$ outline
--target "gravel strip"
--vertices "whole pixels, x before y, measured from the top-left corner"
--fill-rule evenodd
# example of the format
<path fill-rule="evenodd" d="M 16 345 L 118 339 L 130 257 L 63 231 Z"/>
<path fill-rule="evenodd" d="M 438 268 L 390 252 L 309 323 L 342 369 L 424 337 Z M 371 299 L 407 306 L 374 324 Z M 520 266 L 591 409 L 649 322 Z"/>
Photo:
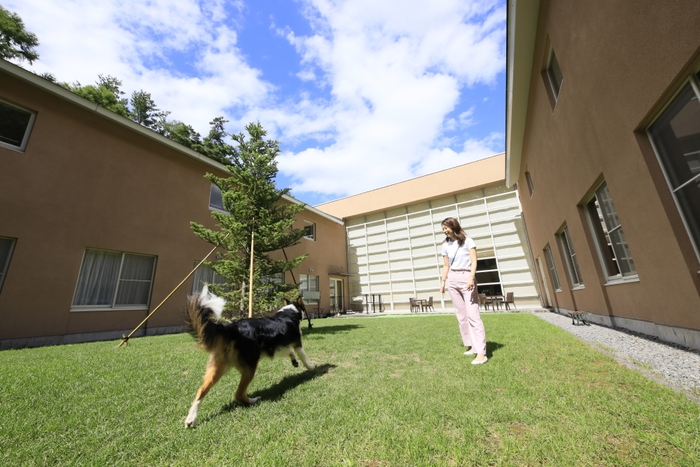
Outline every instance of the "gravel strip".
<path fill-rule="evenodd" d="M 573 326 L 571 318 L 557 313 L 549 312 L 535 312 L 534 315 L 567 331 L 595 348 L 608 354 L 621 363 L 642 373 L 646 376 L 685 394 L 696 402 L 700 402 L 700 352 L 660 341 L 654 337 L 594 324 L 587 326 Z"/>

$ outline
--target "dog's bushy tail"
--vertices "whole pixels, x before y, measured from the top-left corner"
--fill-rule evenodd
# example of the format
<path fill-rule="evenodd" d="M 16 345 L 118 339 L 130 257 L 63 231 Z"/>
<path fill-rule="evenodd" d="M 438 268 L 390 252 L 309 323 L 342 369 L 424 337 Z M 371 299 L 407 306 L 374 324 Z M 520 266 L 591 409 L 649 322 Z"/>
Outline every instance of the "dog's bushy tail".
<path fill-rule="evenodd" d="M 217 322 L 220 317 L 225 305 L 225 300 L 209 292 L 206 284 L 200 293 L 189 296 L 186 308 L 186 314 L 185 318 L 188 329 L 191 334 L 198 339 L 199 344 L 205 351 L 211 351 L 222 324 Z"/>

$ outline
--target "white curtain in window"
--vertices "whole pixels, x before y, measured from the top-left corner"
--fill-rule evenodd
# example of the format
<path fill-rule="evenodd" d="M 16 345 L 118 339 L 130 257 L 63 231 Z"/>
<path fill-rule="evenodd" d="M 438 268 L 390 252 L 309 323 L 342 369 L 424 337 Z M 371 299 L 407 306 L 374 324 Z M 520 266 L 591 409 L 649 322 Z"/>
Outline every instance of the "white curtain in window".
<path fill-rule="evenodd" d="M 150 294 L 151 282 L 155 259 L 154 257 L 137 255 L 125 254 L 120 276 L 117 295 L 115 305 L 148 305 L 148 301 Z"/>
<path fill-rule="evenodd" d="M 204 284 L 225 284 L 226 280 L 222 276 L 218 274 L 210 267 L 203 264 L 194 272 L 193 281 L 190 293 L 193 294 L 198 293 L 203 288 Z"/>
<path fill-rule="evenodd" d="M 75 295 L 73 305 L 105 305 L 110 306 L 113 300 L 118 278 L 122 255 L 122 253 L 87 249 L 85 254 L 78 281 L 78 286 Z"/>

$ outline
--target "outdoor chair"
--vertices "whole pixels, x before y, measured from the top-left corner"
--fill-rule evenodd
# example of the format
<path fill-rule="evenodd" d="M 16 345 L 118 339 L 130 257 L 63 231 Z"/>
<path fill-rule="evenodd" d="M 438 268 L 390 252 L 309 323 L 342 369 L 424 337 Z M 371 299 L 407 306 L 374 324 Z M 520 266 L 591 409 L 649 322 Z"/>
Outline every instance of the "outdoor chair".
<path fill-rule="evenodd" d="M 419 305 L 414 298 L 409 298 L 410 306 L 410 312 L 418 312 L 420 311 L 420 307 Z"/>
<path fill-rule="evenodd" d="M 509 291 L 506 295 L 504 302 L 506 310 L 510 310 L 509 305 L 510 304 L 512 304 L 514 309 L 515 308 L 514 299 L 514 293 Z"/>
<path fill-rule="evenodd" d="M 488 310 L 488 306 L 489 302 L 485 293 L 480 293 L 482 294 L 478 294 L 479 302 L 479 307 L 484 307 L 484 309 Z"/>
<path fill-rule="evenodd" d="M 426 300 L 422 306 L 424 312 L 425 310 L 426 312 L 431 311 L 435 311 L 433 307 L 433 298 L 434 297 L 430 296 L 427 301 Z"/>

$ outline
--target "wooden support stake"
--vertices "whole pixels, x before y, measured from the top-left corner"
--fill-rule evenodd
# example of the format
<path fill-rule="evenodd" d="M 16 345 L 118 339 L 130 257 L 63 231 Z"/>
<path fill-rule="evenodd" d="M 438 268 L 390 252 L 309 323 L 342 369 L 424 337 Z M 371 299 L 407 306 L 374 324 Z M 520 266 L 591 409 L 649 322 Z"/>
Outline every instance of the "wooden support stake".
<path fill-rule="evenodd" d="M 252 232 L 251 239 L 251 250 L 250 248 L 251 254 L 250 263 L 249 286 L 249 310 L 248 317 L 251 318 L 253 317 L 253 287 L 254 269 L 253 271 L 254 263 L 254 232 Z"/>

